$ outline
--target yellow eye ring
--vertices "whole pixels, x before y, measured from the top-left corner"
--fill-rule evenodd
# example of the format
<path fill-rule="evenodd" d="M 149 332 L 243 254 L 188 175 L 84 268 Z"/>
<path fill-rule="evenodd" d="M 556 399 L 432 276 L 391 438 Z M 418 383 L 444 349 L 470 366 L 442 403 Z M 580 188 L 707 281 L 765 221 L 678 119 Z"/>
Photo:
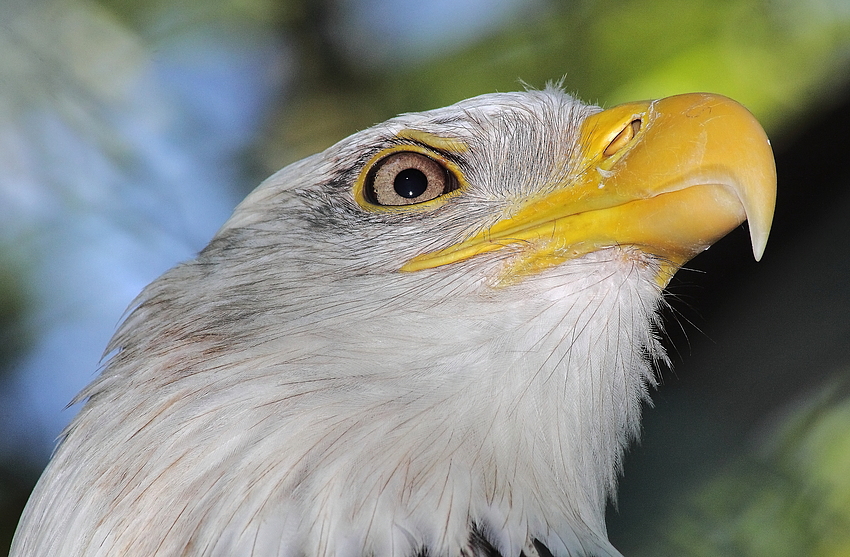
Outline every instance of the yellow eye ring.
<path fill-rule="evenodd" d="M 438 152 L 418 145 L 406 144 L 383 149 L 371 158 L 364 166 L 354 184 L 353 193 L 355 201 L 365 209 L 378 212 L 398 212 L 433 209 L 442 205 L 466 189 L 467 184 L 459 167 Z M 388 195 L 383 194 L 379 197 L 373 188 L 376 176 L 381 169 L 394 155 L 401 156 L 405 154 L 415 155 L 405 160 L 414 160 L 416 156 L 423 157 L 428 168 L 427 161 L 432 161 L 434 168 L 439 167 L 445 172 L 446 182 L 442 190 L 435 194 L 432 189 L 424 192 L 423 201 L 416 201 L 416 196 L 403 195 L 408 200 L 398 200 L 387 202 Z M 430 171 L 426 169 L 426 174 Z"/>

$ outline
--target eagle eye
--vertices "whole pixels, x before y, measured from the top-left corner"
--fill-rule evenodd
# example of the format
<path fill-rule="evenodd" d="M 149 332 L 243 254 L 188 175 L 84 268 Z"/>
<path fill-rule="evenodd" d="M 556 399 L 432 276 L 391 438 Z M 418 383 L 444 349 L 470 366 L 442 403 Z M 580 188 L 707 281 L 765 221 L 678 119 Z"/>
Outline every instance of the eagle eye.
<path fill-rule="evenodd" d="M 457 182 L 452 174 L 439 162 L 424 154 L 411 151 L 404 151 L 390 154 L 377 162 L 367 176 L 365 192 L 369 202 L 384 206 L 400 206 L 426 202 L 457 189 Z"/>
<path fill-rule="evenodd" d="M 640 119 L 634 119 L 628 123 L 610 143 L 606 148 L 603 153 L 604 156 L 610 156 L 615 154 L 628 144 L 635 136 L 640 131 L 642 123 Z"/>

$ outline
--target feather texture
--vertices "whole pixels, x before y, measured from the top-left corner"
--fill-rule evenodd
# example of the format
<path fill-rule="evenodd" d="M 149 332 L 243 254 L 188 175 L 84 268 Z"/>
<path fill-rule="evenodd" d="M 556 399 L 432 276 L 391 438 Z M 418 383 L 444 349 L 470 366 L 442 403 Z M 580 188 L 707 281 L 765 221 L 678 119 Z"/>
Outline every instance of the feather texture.
<path fill-rule="evenodd" d="M 144 290 L 107 349 L 112 354 L 99 378 L 79 396 L 87 402 L 67 431 L 26 510 L 14 542 L 12 556 L 200 555 L 259 556 L 539 556 L 620 555 L 607 541 L 604 519 L 605 503 L 613 494 L 624 448 L 637 435 L 642 403 L 654 382 L 653 364 L 667 360 L 658 342 L 659 262 L 635 248 L 611 248 L 586 255 L 511 285 L 493 283 L 510 251 L 506 249 L 459 263 L 413 273 L 398 273 L 399 266 L 418 253 L 447 246 L 479 231 L 515 210 L 522 199 L 546 191 L 572 173 L 578 124 L 596 109 L 552 90 L 481 96 L 444 109 L 402 116 L 349 137 L 328 150 L 279 171 L 251 194 L 198 258 L 173 269 Z M 451 202 L 424 213 L 367 212 L 354 201 L 350 187 L 366 161 L 408 128 L 459 139 L 470 147 L 455 158 L 470 187 Z"/>

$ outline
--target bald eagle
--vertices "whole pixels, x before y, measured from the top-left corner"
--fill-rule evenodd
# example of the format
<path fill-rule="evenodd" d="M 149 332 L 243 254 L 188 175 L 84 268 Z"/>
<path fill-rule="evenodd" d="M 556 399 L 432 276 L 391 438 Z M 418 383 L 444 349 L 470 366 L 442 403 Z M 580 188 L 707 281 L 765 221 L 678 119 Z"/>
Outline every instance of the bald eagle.
<path fill-rule="evenodd" d="M 100 376 L 78 396 L 86 403 L 66 431 L 24 512 L 13 543 L 11 556 L 280 556 L 331 557 L 617 556 L 606 535 L 604 510 L 614 493 L 624 450 L 638 433 L 641 408 L 665 354 L 659 343 L 663 289 L 680 266 L 747 219 L 757 260 L 767 241 L 776 196 L 773 156 L 763 130 L 744 107 L 722 96 L 695 93 L 600 110 L 550 87 L 542 91 L 482 95 L 442 109 L 400 116 L 350 136 L 322 152 L 282 169 L 251 193 L 197 258 L 172 269 L 143 290 L 106 350 L 110 356 Z"/>

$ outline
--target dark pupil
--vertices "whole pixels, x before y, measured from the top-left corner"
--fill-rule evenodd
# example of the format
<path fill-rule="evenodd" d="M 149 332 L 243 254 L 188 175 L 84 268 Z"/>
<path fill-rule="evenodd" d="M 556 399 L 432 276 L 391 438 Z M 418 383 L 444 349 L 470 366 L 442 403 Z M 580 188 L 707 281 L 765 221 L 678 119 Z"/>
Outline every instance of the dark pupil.
<path fill-rule="evenodd" d="M 423 194 L 427 190 L 428 182 L 426 175 L 421 171 L 415 168 L 408 168 L 398 173 L 394 180 L 394 190 L 399 196 L 410 199 L 415 198 Z"/>

